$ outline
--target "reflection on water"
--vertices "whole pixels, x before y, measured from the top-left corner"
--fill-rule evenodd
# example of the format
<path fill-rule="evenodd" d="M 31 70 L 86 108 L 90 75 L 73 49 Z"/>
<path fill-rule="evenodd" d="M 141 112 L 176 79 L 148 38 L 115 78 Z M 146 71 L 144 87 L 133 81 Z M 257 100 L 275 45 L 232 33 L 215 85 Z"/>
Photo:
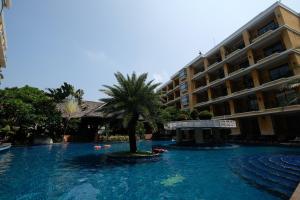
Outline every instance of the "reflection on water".
<path fill-rule="evenodd" d="M 4 174 L 10 167 L 13 159 L 14 155 L 8 151 L 9 152 L 2 152 L 0 155 L 0 175 Z"/>

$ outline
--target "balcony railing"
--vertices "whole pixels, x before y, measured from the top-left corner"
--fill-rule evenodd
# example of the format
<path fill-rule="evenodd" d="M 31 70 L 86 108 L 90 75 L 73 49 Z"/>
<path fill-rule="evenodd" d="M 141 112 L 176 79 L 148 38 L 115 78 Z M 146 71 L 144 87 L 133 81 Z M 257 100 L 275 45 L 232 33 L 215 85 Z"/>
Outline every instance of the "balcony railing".
<path fill-rule="evenodd" d="M 240 49 L 236 49 L 236 50 L 227 55 L 226 58 L 230 57 L 236 54 L 242 50 Z"/>
<path fill-rule="evenodd" d="M 208 66 L 209 70 L 210 69 L 214 67 L 220 63 L 221 62 L 216 61 L 216 62 Z"/>
<path fill-rule="evenodd" d="M 257 63 L 260 63 L 272 57 L 279 55 L 281 52 L 277 52 L 275 53 L 274 53 L 266 57 L 260 58 L 262 59 L 257 60 Z"/>

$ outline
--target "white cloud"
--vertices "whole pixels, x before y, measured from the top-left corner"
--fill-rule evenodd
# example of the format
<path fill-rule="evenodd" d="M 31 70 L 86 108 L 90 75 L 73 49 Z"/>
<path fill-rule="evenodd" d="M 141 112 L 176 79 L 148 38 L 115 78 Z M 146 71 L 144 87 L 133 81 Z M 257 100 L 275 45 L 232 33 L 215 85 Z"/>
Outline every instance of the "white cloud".
<path fill-rule="evenodd" d="M 108 61 L 109 59 L 104 52 L 101 51 L 87 50 L 88 49 L 84 50 L 84 55 L 92 62 L 101 62 Z"/>
<path fill-rule="evenodd" d="M 155 82 L 159 83 L 163 83 L 162 84 L 167 81 L 170 77 L 168 73 L 165 71 L 161 71 L 163 72 L 155 73 L 153 74 L 153 78 Z"/>

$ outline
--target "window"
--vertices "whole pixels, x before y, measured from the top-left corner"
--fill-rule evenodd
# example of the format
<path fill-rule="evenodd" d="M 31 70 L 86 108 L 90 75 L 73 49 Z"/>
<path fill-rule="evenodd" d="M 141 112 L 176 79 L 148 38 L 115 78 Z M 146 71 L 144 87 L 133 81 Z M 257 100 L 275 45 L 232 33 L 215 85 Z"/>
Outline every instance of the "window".
<path fill-rule="evenodd" d="M 183 70 L 180 70 L 179 74 L 179 78 L 185 78 L 187 74 L 186 73 L 186 69 L 181 69 Z"/>
<path fill-rule="evenodd" d="M 219 78 L 224 78 L 224 70 L 222 68 L 218 70 L 217 73 Z"/>
<path fill-rule="evenodd" d="M 248 105 L 249 107 L 249 111 L 258 110 L 258 107 L 257 100 L 256 96 L 250 96 L 248 99 L 249 104 Z"/>
<path fill-rule="evenodd" d="M 271 46 L 264 49 L 264 53 L 265 57 L 266 57 L 278 52 L 282 52 L 284 49 L 284 48 L 281 42 L 279 42 Z"/>
<path fill-rule="evenodd" d="M 259 29 L 258 30 L 258 35 L 261 35 L 265 33 L 270 30 L 275 30 L 278 26 L 273 19 L 272 21 L 268 23 L 268 24 L 264 26 Z"/>
<path fill-rule="evenodd" d="M 240 66 L 238 67 L 242 68 L 246 68 L 250 65 L 249 64 L 248 60 L 246 60 L 238 65 Z"/>
<path fill-rule="evenodd" d="M 186 91 L 188 88 L 188 86 L 186 82 L 182 83 L 180 85 L 180 91 Z"/>
<path fill-rule="evenodd" d="M 253 81 L 251 76 L 247 75 L 245 76 L 244 77 L 243 82 L 246 88 L 250 88 L 254 87 Z"/>
<path fill-rule="evenodd" d="M 186 95 L 182 97 L 181 100 L 182 105 L 185 106 L 189 104 L 189 99 L 188 95 Z"/>
<path fill-rule="evenodd" d="M 285 106 L 289 105 L 296 104 L 298 103 L 297 96 L 296 92 L 293 90 L 288 90 L 290 91 L 285 91 L 277 94 L 276 97 L 279 105 L 281 106 Z"/>
<path fill-rule="evenodd" d="M 287 77 L 291 76 L 292 74 L 291 70 L 289 68 L 288 64 L 283 64 L 285 65 L 282 65 L 278 67 L 274 68 L 270 70 L 270 78 L 272 81 L 280 78 Z"/>

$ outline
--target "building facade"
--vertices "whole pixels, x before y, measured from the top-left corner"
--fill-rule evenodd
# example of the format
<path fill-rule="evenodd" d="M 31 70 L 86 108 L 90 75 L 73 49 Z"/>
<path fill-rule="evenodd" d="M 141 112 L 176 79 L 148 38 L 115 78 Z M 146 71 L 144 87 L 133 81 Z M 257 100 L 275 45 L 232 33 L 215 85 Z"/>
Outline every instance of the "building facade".
<path fill-rule="evenodd" d="M 208 110 L 214 113 L 214 119 L 232 119 L 236 121 L 237 127 L 231 130 L 231 135 L 241 139 L 257 140 L 267 138 L 274 137 L 278 140 L 286 140 L 300 135 L 300 129 L 297 125 L 300 121 L 300 102 L 296 97 L 300 92 L 299 86 L 288 88 L 284 86 L 291 82 L 300 80 L 300 14 L 296 12 L 279 2 L 276 2 L 205 54 L 197 57 L 171 77 L 169 81 L 159 88 L 165 106 L 175 106 L 180 109 L 199 110 L 197 111 Z"/>
<path fill-rule="evenodd" d="M 5 26 L 3 12 L 4 8 L 9 8 L 11 4 L 11 1 L 7 0 L 0 3 L 3 8 L 1 8 L 2 11 L 0 15 L 0 83 L 2 78 L 3 80 L 2 69 L 6 67 L 6 54 L 7 44 L 6 39 Z"/>

